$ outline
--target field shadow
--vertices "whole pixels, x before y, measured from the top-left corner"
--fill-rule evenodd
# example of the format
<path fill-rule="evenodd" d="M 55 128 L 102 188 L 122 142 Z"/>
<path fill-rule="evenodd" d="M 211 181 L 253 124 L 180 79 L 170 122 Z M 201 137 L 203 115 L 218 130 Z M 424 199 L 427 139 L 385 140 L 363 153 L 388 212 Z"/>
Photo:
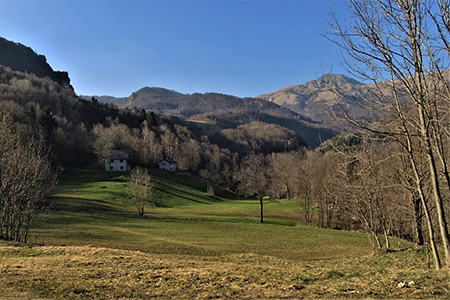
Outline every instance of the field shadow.
<path fill-rule="evenodd" d="M 222 202 L 224 201 L 217 197 L 209 197 L 205 195 L 205 199 L 204 201 L 200 200 L 200 196 L 190 192 L 188 192 L 160 182 L 159 187 L 155 187 L 155 189 L 161 192 L 174 196 L 194 202 L 204 204 L 211 204 L 211 202 Z"/>
<path fill-rule="evenodd" d="M 163 188 L 157 187 L 155 189 L 166 194 L 173 196 L 190 201 L 203 204 L 210 204 L 210 203 L 191 198 L 187 196 L 196 197 L 193 194 L 182 192 L 178 190 L 174 189 L 171 190 L 175 190 L 178 192 L 174 192 Z M 159 207 L 172 207 L 167 205 L 165 206 L 161 204 Z"/>
<path fill-rule="evenodd" d="M 97 200 L 78 198 L 69 197 L 51 196 L 51 203 L 49 209 L 52 211 L 81 212 L 79 213 L 93 213 L 116 212 L 123 212 L 120 210 L 108 203 L 103 201 Z"/>

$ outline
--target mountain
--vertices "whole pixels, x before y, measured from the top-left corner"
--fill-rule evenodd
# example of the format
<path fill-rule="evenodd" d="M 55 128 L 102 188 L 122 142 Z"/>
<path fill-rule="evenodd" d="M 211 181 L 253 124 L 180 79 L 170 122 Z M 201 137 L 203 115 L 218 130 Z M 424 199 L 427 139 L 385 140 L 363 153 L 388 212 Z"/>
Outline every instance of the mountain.
<path fill-rule="evenodd" d="M 271 93 L 259 95 L 255 97 L 269 101 L 291 110 L 299 114 L 303 117 L 312 119 L 325 124 L 332 124 L 330 117 L 325 113 L 324 109 L 330 110 L 338 112 L 339 108 L 336 102 L 336 96 L 331 87 L 332 85 L 345 95 L 355 97 L 358 101 L 362 101 L 363 97 L 369 95 L 374 86 L 369 84 L 364 84 L 357 81 L 344 75 L 336 74 L 327 74 L 315 80 L 303 84 L 299 84 L 286 87 Z M 352 114 L 357 115 L 362 115 L 368 112 L 362 108 L 354 106 L 349 108 Z"/>
<path fill-rule="evenodd" d="M 0 65 L 6 66 L 13 70 L 36 75 L 37 77 L 42 78 L 48 77 L 59 84 L 64 87 L 70 87 L 70 79 L 67 72 L 63 71 L 54 71 L 48 63 L 44 55 L 39 55 L 33 50 L 31 48 L 18 43 L 13 42 L 0 37 Z"/>
<path fill-rule="evenodd" d="M 117 97 L 105 95 L 100 96 L 94 95 L 96 96 L 81 95 L 78 97 L 84 100 L 92 100 L 93 97 L 99 102 L 104 104 L 109 103 L 116 105 L 120 107 L 121 106 L 126 102 L 127 98 L 128 97 Z"/>
<path fill-rule="evenodd" d="M 175 91 L 157 87 L 145 87 L 131 94 L 123 105 L 123 108 L 142 108 L 161 111 L 161 113 L 165 110 L 164 103 L 168 102 L 172 99 L 176 99 L 185 96 L 184 94 Z"/>
<path fill-rule="evenodd" d="M 161 88 L 155 88 L 145 87 L 129 96 L 123 107 L 126 108 L 134 108 L 139 110 L 144 109 L 172 116 L 176 116 L 185 119 L 191 123 L 191 129 L 205 135 L 211 136 L 219 132 L 224 129 L 235 128 L 241 125 L 250 123 L 255 121 L 278 125 L 294 131 L 297 134 L 310 146 L 315 147 L 319 145 L 322 141 L 330 138 L 335 135 L 334 131 L 328 128 L 324 128 L 320 123 L 304 117 L 298 114 L 269 101 L 261 99 L 249 98 L 241 98 L 229 95 L 214 93 L 196 94 L 184 94 L 174 91 Z"/>
<path fill-rule="evenodd" d="M 335 74 L 327 74 L 317 79 L 303 84 L 289 86 L 274 92 L 257 96 L 256 98 L 264 99 L 296 112 L 304 118 L 310 118 L 332 128 L 336 128 L 328 112 L 330 112 L 340 115 L 341 113 L 340 105 L 344 108 L 349 115 L 356 119 L 368 121 L 368 123 L 377 124 L 376 120 L 384 115 L 389 115 L 388 110 L 384 111 L 380 111 L 368 109 L 364 106 L 373 106 L 371 99 L 375 99 L 381 93 L 388 97 L 393 97 L 392 91 L 391 82 L 380 82 L 377 84 L 365 84 L 343 75 Z M 406 103 L 411 100 L 406 89 L 400 81 L 396 88 L 398 89 L 396 95 L 402 102 Z M 450 69 L 441 70 L 440 74 L 450 83 Z M 427 80 L 429 82 L 435 81 L 438 75 L 430 73 Z M 337 99 L 342 96 L 351 100 L 353 103 L 349 101 L 340 101 L 339 106 Z M 337 96 L 333 89 L 342 95 Z M 355 105 L 355 100 L 360 105 Z"/>

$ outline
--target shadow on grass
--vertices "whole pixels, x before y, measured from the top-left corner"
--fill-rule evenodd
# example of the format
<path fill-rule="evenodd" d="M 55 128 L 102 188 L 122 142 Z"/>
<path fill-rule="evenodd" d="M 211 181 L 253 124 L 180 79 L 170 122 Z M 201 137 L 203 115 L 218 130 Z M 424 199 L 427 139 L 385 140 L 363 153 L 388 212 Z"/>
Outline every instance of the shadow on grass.
<path fill-rule="evenodd" d="M 208 197 L 207 199 L 211 199 L 211 201 L 207 201 L 205 196 L 204 195 L 205 199 L 204 201 L 200 200 L 202 196 L 196 194 L 185 191 L 162 183 L 158 183 L 159 187 L 155 187 L 155 190 L 157 190 L 163 193 L 176 197 L 190 201 L 203 204 L 211 204 L 211 202 L 222 202 L 222 200 L 217 198 L 218 197 L 212 198 Z M 170 206 L 164 206 L 167 207 L 172 207 Z"/>
<path fill-rule="evenodd" d="M 77 185 L 85 183 L 101 181 L 107 181 L 126 182 L 129 172 L 116 172 L 94 171 L 69 171 L 62 173 L 58 181 L 62 185 Z"/>
<path fill-rule="evenodd" d="M 123 210 L 118 209 L 110 204 L 106 202 L 100 200 L 96 200 L 79 198 L 71 198 L 56 196 L 52 196 L 49 200 L 52 202 L 49 207 L 50 211 L 61 211 L 83 213 L 93 213 L 116 212 L 123 212 Z"/>
<path fill-rule="evenodd" d="M 261 224 L 261 226 L 270 225 L 292 226 L 296 226 L 298 224 L 294 221 L 278 220 L 274 219 L 266 220 L 262 224 L 256 217 L 255 219 L 242 217 L 213 216 L 170 216 L 152 215 L 148 214 L 144 216 L 144 218 L 152 220 L 160 221 L 175 222 L 185 221 L 190 222 L 206 222 L 229 223 L 233 223 L 256 224 Z"/>

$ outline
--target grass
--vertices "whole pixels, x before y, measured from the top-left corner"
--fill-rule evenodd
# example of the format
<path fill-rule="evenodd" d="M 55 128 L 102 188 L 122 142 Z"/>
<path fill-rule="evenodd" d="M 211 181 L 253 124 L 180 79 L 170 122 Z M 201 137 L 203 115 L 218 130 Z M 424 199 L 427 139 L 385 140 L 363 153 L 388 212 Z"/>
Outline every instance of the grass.
<path fill-rule="evenodd" d="M 360 234 L 342 231 L 335 231 L 306 227 L 299 227 L 274 224 L 261 224 L 252 220 L 215 217 L 163 216 L 148 216 L 140 217 L 134 213 L 124 213 L 110 212 L 92 214 L 67 212 L 42 216 L 35 225 L 31 234 L 30 241 L 34 243 L 48 245 L 88 245 L 92 244 L 103 247 L 136 250 L 152 253 L 221 256 L 219 255 L 252 253 L 260 255 L 268 255 L 284 259 L 315 259 L 341 257 L 343 252 L 350 256 L 368 255 L 369 251 L 367 239 Z M 329 248 L 329 243 L 333 243 L 333 247 Z"/>
<path fill-rule="evenodd" d="M 0 271 L 0 297 L 24 298 L 71 299 L 97 298 L 106 299 L 132 298 L 181 299 L 209 299 L 213 298 L 232 299 L 286 299 L 321 298 L 406 299 L 448 299 L 449 280 L 448 271 L 439 272 L 425 268 L 424 254 L 411 249 L 355 258 L 342 258 L 314 260 L 292 260 L 251 253 L 210 256 L 149 254 L 144 252 L 108 249 L 90 246 L 78 247 L 42 247 L 28 248 L 0 247 L 3 256 Z"/>
<path fill-rule="evenodd" d="M 49 212 L 36 218 L 30 231 L 29 246 L 24 247 L 0 246 L 0 297 L 19 298 L 79 299 L 86 298 L 113 299 L 124 298 L 189 299 L 230 298 L 241 299 L 267 298 L 284 299 L 313 298 L 448 298 L 449 271 L 436 271 L 428 268 L 427 254 L 422 251 L 413 249 L 410 244 L 400 240 L 392 241 L 397 250 L 373 255 L 365 234 L 300 226 L 301 219 L 297 202 L 284 200 L 267 202 L 265 206 L 266 224 L 259 224 L 259 201 L 240 198 L 226 190 L 215 187 L 216 196 L 212 198 L 206 195 L 206 182 L 194 176 L 177 176 L 154 170 L 152 174 L 159 206 L 146 208 L 146 215 L 140 218 L 128 198 L 126 183 L 127 173 L 77 172 L 65 173 L 54 193 L 55 204 Z"/>

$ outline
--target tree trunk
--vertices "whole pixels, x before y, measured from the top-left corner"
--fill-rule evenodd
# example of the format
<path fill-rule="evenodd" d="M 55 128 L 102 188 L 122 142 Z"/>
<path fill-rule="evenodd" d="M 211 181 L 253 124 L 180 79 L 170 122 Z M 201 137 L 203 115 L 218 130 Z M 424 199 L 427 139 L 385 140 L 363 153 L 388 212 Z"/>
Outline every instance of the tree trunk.
<path fill-rule="evenodd" d="M 425 115 L 421 105 L 418 106 L 420 120 L 421 124 L 421 135 L 424 140 L 426 148 L 426 155 L 432 183 L 433 195 L 435 200 L 438 219 L 439 225 L 444 251 L 446 258 L 446 263 L 447 267 L 450 267 L 450 258 L 449 237 L 447 227 L 447 223 L 445 218 L 445 214 L 443 204 L 443 199 L 441 194 L 439 181 L 438 174 L 434 157 L 431 143 L 429 134 L 427 130 L 427 125 L 425 121 Z"/>
<path fill-rule="evenodd" d="M 385 241 L 386 249 L 390 249 L 390 243 L 388 235 L 388 233 L 385 227 L 384 228 L 383 233 L 384 231 Z"/>
<path fill-rule="evenodd" d="M 261 195 L 257 196 L 259 197 L 260 207 L 260 223 L 264 223 L 263 216 L 263 196 Z"/>
<path fill-rule="evenodd" d="M 291 200 L 291 195 L 290 191 L 289 184 L 286 183 L 286 188 L 287 200 Z"/>
<path fill-rule="evenodd" d="M 421 209 L 421 205 L 420 198 L 418 197 L 414 197 L 414 193 L 413 196 L 413 205 L 414 209 L 413 216 L 414 236 L 414 241 L 417 247 L 423 246 L 424 245 L 424 241 L 422 224 Z"/>

